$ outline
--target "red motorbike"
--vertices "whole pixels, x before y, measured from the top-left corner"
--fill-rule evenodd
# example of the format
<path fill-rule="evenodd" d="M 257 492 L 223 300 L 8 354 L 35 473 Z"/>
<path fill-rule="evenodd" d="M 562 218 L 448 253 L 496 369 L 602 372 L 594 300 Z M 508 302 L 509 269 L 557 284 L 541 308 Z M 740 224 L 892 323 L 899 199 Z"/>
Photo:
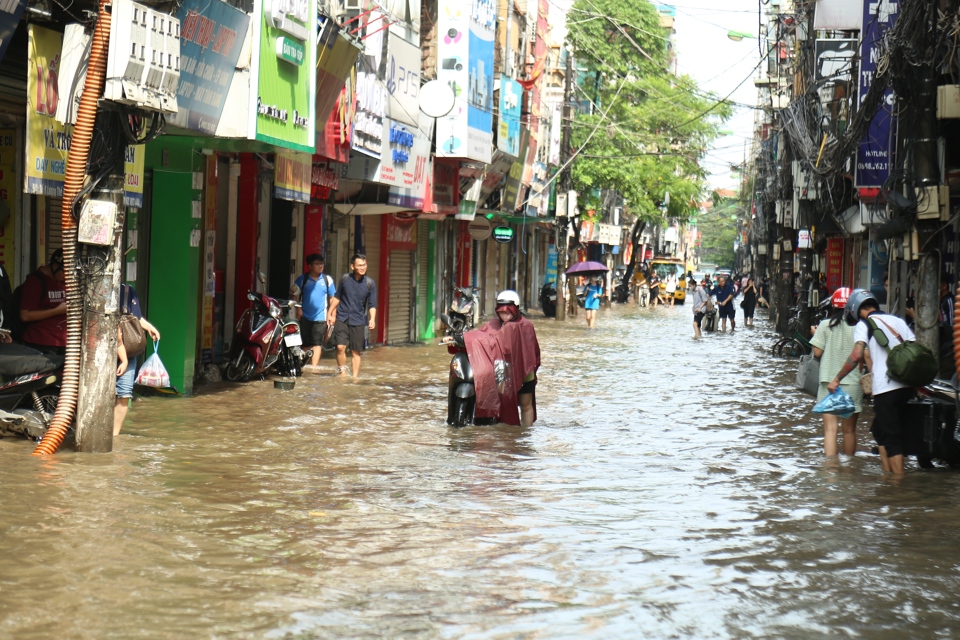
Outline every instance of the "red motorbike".
<path fill-rule="evenodd" d="M 297 377 L 302 375 L 303 364 L 311 357 L 313 351 L 303 351 L 298 321 L 284 318 L 284 310 L 291 311 L 300 305 L 295 301 L 281 301 L 260 293 L 248 292 L 247 297 L 254 305 L 245 311 L 237 324 L 231 346 L 229 361 L 225 373 L 227 380 L 244 383 L 256 375 L 261 378 L 273 368 L 280 376 Z"/>

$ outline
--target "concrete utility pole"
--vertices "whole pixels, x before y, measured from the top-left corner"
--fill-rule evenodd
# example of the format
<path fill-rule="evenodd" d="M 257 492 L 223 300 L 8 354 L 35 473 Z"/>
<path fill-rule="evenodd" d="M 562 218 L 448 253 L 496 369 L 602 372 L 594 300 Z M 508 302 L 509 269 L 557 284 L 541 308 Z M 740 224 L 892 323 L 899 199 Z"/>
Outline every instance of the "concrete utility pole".
<path fill-rule="evenodd" d="M 571 155 L 571 141 L 573 110 L 572 100 L 573 72 L 573 54 L 568 49 L 566 63 L 564 89 L 564 101 L 562 109 L 562 115 L 561 164 L 564 168 L 560 178 L 560 187 L 563 192 L 569 192 L 572 188 L 572 172 L 568 165 Z M 568 241 L 567 230 L 572 221 L 567 217 L 562 217 L 558 215 L 555 226 L 556 231 L 555 244 L 557 255 L 557 283 L 556 320 L 561 321 L 566 320 L 565 272 L 568 264 Z"/>
<path fill-rule="evenodd" d="M 123 206 L 124 180 L 122 156 L 111 174 L 92 195 L 91 199 L 112 201 L 117 207 L 114 241 L 110 247 L 86 247 L 81 256 L 81 261 L 89 272 L 82 279 L 83 326 L 81 348 L 79 395 L 76 415 L 77 447 L 80 452 L 99 453 L 111 452 L 113 442 L 113 415 L 116 395 L 117 335 L 119 320 L 119 292 L 121 273 L 124 213 Z M 104 261 L 83 259 L 95 256 Z M 101 111 L 101 116 L 112 115 Z"/>
<path fill-rule="evenodd" d="M 931 240 L 935 235 L 940 224 L 938 213 L 933 219 L 919 220 L 917 226 L 920 247 L 927 247 L 920 257 L 919 280 L 916 291 L 916 334 L 918 342 L 930 348 L 934 354 L 939 354 L 939 288 L 940 268 L 936 246 Z M 914 174 L 923 189 L 935 191 L 940 183 L 940 176 L 936 112 L 937 78 L 932 69 L 928 69 L 928 76 L 921 81 L 922 88 L 914 97 L 914 110 L 918 131 L 914 154 Z M 930 197 L 921 193 L 920 198 Z"/>

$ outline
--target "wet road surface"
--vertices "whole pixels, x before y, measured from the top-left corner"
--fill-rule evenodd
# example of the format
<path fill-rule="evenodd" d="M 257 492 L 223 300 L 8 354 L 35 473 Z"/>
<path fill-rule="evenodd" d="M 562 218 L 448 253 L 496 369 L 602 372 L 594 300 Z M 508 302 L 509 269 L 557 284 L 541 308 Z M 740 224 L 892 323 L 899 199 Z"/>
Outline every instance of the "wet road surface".
<path fill-rule="evenodd" d="M 960 626 L 960 474 L 911 471 L 900 483 L 883 478 L 862 417 L 861 452 L 854 459 L 823 461 L 819 423 L 808 411 L 813 402 L 791 389 L 795 363 L 768 356 L 775 337 L 763 318 L 752 328 L 693 341 L 689 308 L 641 309 L 630 306 L 600 311 L 597 331 L 586 331 L 583 317 L 562 324 L 536 320 L 543 356 L 538 397 L 540 420 L 533 428 L 444 426 L 447 351 L 432 344 L 376 350 L 365 357 L 361 382 L 310 375 L 291 392 L 275 391 L 269 382 L 216 388 L 187 399 L 150 398 L 136 404 L 112 455 L 62 453 L 49 460 L 33 458 L 27 441 L 0 440 L 0 638 L 666 638 L 955 637 Z"/>

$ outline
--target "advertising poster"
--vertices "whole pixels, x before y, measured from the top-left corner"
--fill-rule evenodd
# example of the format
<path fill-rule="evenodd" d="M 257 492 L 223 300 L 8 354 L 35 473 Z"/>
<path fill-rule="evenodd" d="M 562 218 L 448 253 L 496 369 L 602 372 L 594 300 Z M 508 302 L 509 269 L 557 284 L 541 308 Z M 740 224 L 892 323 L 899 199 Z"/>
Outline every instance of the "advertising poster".
<path fill-rule="evenodd" d="M 254 139 L 285 148 L 312 153 L 315 145 L 316 51 L 316 0 L 305 0 L 301 2 L 269 2 L 262 0 L 255 5 L 254 18 L 255 26 L 251 73 L 256 82 L 251 88 L 250 132 Z"/>
<path fill-rule="evenodd" d="M 872 121 L 865 137 L 857 147 L 855 187 L 880 187 L 886 182 L 890 172 L 891 151 L 895 137 L 895 120 L 893 113 L 895 106 L 895 96 L 889 86 L 884 94 L 879 108 Z M 884 35 L 895 23 L 900 3 L 885 1 L 863 0 L 863 8 L 858 105 L 862 103 L 875 77 L 880 51 L 880 44 Z"/>
<path fill-rule="evenodd" d="M 499 122 L 497 142 L 497 148 L 515 158 L 519 157 L 520 145 L 520 123 L 523 93 L 522 88 L 519 83 L 514 80 L 502 75 L 500 87 Z"/>
<path fill-rule="evenodd" d="M 17 144 L 17 138 L 15 129 L 0 129 L 0 222 L 0 262 L 5 268 L 11 281 L 16 283 L 14 270 L 15 262 L 14 250 L 16 213 L 18 209 L 18 200 L 20 191 L 16 182 Z"/>
<path fill-rule="evenodd" d="M 316 86 L 316 118 L 318 123 L 326 123 L 338 104 L 342 89 L 353 75 L 357 58 L 361 50 L 359 45 L 349 40 L 341 34 L 339 28 L 331 19 L 321 15 L 318 18 L 318 42 L 316 71 L 317 75 Z M 319 139 L 322 134 L 318 127 L 317 135 Z"/>
<path fill-rule="evenodd" d="M 832 237 L 828 239 L 826 253 L 826 282 L 828 290 L 832 293 L 841 286 L 843 269 L 843 257 L 844 241 L 842 237 Z"/>
<path fill-rule="evenodd" d="M 296 151 L 278 150 L 275 157 L 274 196 L 279 199 L 296 202 L 309 203 L 312 189 L 313 165 L 313 158 L 311 154 Z"/>
<path fill-rule="evenodd" d="M 471 4 L 471 13 L 469 23 L 468 131 L 468 142 L 467 157 L 482 162 L 490 163 L 492 148 L 494 53 L 495 32 L 498 10 L 498 0 L 473 0 Z"/>
<path fill-rule="evenodd" d="M 176 16 L 181 21 L 181 69 L 177 93 L 178 113 L 171 120 L 171 124 L 210 136 L 215 134 L 250 21 L 249 15 L 220 0 L 194 1 L 182 5 Z"/>
<path fill-rule="evenodd" d="M 30 24 L 28 28 L 28 51 L 26 139 L 24 189 L 28 193 L 62 199 L 68 153 L 72 138 L 73 126 L 60 124 L 54 117 L 58 103 L 57 84 L 57 71 L 59 67 L 62 44 L 62 37 L 60 33 Z M 143 174 L 145 152 L 143 145 L 127 146 L 125 158 L 125 175 L 124 206 L 141 207 L 143 202 Z"/>
<path fill-rule="evenodd" d="M 439 9 L 437 52 L 438 59 L 437 78 L 450 86 L 456 97 L 454 108 L 450 113 L 437 121 L 437 157 L 467 157 L 468 122 L 467 117 L 467 90 L 469 79 L 468 65 L 470 52 L 468 31 L 469 27 L 469 4 L 447 2 Z"/>

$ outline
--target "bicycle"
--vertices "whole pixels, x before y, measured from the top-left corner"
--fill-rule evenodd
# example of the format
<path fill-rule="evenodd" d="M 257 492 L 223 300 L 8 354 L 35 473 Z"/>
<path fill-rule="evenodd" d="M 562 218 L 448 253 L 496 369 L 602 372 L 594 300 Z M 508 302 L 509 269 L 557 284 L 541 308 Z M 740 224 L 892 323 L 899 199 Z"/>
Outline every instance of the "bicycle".
<path fill-rule="evenodd" d="M 797 313 L 788 321 L 788 329 L 789 335 L 778 340 L 772 347 L 772 354 L 778 356 L 785 356 L 793 358 L 798 358 L 802 355 L 808 354 L 812 352 L 812 346 L 809 340 L 809 336 L 804 335 L 800 330 L 800 323 L 802 307 L 790 308 Z"/>

